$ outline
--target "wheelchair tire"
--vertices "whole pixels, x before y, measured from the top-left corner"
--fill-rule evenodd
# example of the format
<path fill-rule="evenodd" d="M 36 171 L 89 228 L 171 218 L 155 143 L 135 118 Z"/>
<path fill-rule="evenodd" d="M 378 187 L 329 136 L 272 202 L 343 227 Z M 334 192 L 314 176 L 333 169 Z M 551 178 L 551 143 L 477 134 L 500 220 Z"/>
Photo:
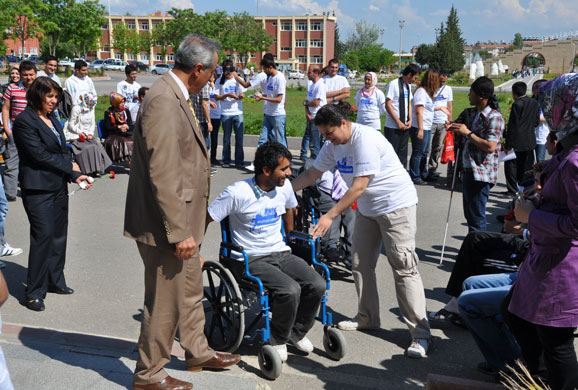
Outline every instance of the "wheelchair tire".
<path fill-rule="evenodd" d="M 243 299 L 238 285 L 231 272 L 218 262 L 210 261 L 205 261 L 203 268 L 203 280 L 209 284 L 204 287 L 204 295 L 203 304 L 205 312 L 205 327 L 204 332 L 211 348 L 219 351 L 230 352 L 236 351 L 243 339 L 245 327 Z"/>
<path fill-rule="evenodd" d="M 327 327 L 324 332 L 323 342 L 324 348 L 326 352 L 330 358 L 337 361 L 342 359 L 346 355 L 347 349 L 347 343 L 345 338 L 343 334 L 339 329 L 332 327 Z"/>
<path fill-rule="evenodd" d="M 273 380 L 277 379 L 280 375 L 282 371 L 282 366 L 283 364 L 281 358 L 273 346 L 269 345 L 263 345 L 260 351 L 258 356 L 258 360 L 259 366 L 264 376 L 268 379 Z"/>

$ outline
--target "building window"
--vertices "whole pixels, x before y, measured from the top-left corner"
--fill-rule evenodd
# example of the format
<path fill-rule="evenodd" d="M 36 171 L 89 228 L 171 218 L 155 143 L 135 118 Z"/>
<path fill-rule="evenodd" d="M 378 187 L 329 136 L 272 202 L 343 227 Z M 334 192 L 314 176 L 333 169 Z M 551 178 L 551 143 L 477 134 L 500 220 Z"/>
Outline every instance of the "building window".
<path fill-rule="evenodd" d="M 277 26 L 277 22 L 275 21 L 273 21 L 272 24 L 272 26 Z"/>
<path fill-rule="evenodd" d="M 312 56 L 311 59 L 311 63 L 314 64 L 322 64 L 323 62 L 323 57 L 321 56 Z"/>
<path fill-rule="evenodd" d="M 168 54 L 167 57 L 167 61 L 174 62 L 174 54 Z"/>
<path fill-rule="evenodd" d="M 149 57 L 148 53 L 140 53 L 140 60 L 146 63 L 148 62 L 149 58 Z"/>
<path fill-rule="evenodd" d="M 284 52 L 291 52 L 292 50 L 292 48 L 290 47 L 281 47 L 281 51 Z"/>
<path fill-rule="evenodd" d="M 295 43 L 295 47 L 300 48 L 306 48 L 307 46 L 307 41 L 304 39 L 297 39 Z"/>
<path fill-rule="evenodd" d="M 251 58 L 256 58 L 256 54 L 251 54 Z"/>
<path fill-rule="evenodd" d="M 132 61 L 136 59 L 134 54 L 132 53 L 127 53 L 127 60 L 128 60 Z"/>
<path fill-rule="evenodd" d="M 126 22 L 127 29 L 135 29 L 136 27 L 136 25 L 134 21 L 130 21 L 132 22 Z"/>
<path fill-rule="evenodd" d="M 292 29 L 292 22 L 282 22 L 281 25 L 281 31 L 291 31 Z"/>
<path fill-rule="evenodd" d="M 109 25 L 107 21 L 106 23 L 101 26 L 102 31 L 103 30 L 107 30 L 109 29 Z"/>
<path fill-rule="evenodd" d="M 110 52 L 110 46 L 108 45 L 104 45 L 106 46 L 102 46 L 101 51 L 104 52 Z"/>
<path fill-rule="evenodd" d="M 299 55 L 298 57 L 297 55 L 297 58 L 300 64 L 306 64 L 307 62 L 307 56 L 303 55 Z"/>
<path fill-rule="evenodd" d="M 140 25 L 140 29 L 143 30 L 149 30 L 149 25 L 148 21 L 146 22 L 141 22 Z"/>
<path fill-rule="evenodd" d="M 160 22 L 152 22 L 152 29 L 154 30 L 157 26 L 159 23 Z"/>
<path fill-rule="evenodd" d="M 276 43 L 277 42 L 277 38 L 273 38 L 273 43 Z"/>
<path fill-rule="evenodd" d="M 323 23 L 321 22 L 311 22 L 311 30 L 314 31 L 322 31 L 323 29 Z"/>
<path fill-rule="evenodd" d="M 296 30 L 299 31 L 307 31 L 307 22 L 297 22 L 296 25 Z"/>
<path fill-rule="evenodd" d="M 121 54 L 117 52 L 116 54 L 115 52 L 115 59 L 122 60 L 122 58 Z"/>
<path fill-rule="evenodd" d="M 155 54 L 155 61 L 163 61 L 164 59 L 162 55 L 160 54 Z"/>
<path fill-rule="evenodd" d="M 319 39 L 312 39 L 310 42 L 311 47 L 318 48 L 322 48 L 323 46 L 323 40 Z"/>
<path fill-rule="evenodd" d="M 34 47 L 33 47 L 31 48 L 30 49 L 30 54 L 33 55 L 38 55 L 38 48 Z"/>

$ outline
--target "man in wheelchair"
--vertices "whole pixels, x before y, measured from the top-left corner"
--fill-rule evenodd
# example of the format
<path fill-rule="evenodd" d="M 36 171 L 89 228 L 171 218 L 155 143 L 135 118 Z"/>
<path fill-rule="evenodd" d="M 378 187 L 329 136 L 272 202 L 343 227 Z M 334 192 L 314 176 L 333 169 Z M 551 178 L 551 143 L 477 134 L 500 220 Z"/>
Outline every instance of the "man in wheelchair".
<path fill-rule="evenodd" d="M 228 217 L 232 243 L 243 248 L 249 257 L 249 272 L 260 279 L 272 298 L 271 343 L 280 355 L 282 362 L 287 359 L 286 343 L 290 341 L 297 349 L 308 353 L 313 351 L 313 345 L 306 335 L 313 325 L 326 287 L 325 280 L 304 260 L 292 254 L 290 248 L 284 241 L 281 226 L 283 217 L 286 232 L 291 231 L 293 227 L 294 208 L 298 205 L 291 184 L 287 179 L 291 174 L 291 153 L 281 144 L 274 142 L 267 142 L 258 148 L 255 157 L 255 177 L 234 183 L 226 188 L 208 207 L 207 224 L 214 220 L 219 222 Z M 243 261 L 240 255 L 233 252 L 239 259 Z"/>

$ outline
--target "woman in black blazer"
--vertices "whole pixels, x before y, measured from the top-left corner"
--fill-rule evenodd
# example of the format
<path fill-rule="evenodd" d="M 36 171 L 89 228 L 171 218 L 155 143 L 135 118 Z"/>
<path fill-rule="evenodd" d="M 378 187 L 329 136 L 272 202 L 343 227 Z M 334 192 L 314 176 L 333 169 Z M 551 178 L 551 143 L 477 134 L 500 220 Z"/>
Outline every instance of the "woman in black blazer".
<path fill-rule="evenodd" d="M 43 301 L 47 292 L 62 294 L 73 294 L 73 290 L 67 286 L 63 273 L 66 249 L 68 214 L 68 195 L 67 182 L 73 181 L 79 184 L 89 177 L 80 173 L 80 169 L 72 160 L 71 153 L 65 143 L 65 138 L 60 124 L 53 113 L 63 92 L 60 86 L 50 78 L 38 77 L 28 89 L 26 96 L 29 105 L 15 120 L 13 126 L 14 139 L 20 156 L 19 169 L 19 178 L 23 203 L 30 225 L 30 249 L 26 291 L 26 305 L 30 310 L 41 311 L 45 309 Z"/>

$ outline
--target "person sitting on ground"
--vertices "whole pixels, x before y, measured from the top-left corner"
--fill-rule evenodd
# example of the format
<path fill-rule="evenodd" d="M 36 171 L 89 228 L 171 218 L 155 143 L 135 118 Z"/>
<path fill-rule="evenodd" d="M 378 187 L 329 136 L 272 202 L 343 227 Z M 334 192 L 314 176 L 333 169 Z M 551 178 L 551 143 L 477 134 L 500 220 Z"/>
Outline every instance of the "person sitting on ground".
<path fill-rule="evenodd" d="M 105 140 L 104 145 L 107 153 L 113 162 L 128 162 L 129 164 L 132 156 L 133 140 L 133 131 L 132 120 L 130 112 L 125 106 L 126 98 L 118 93 L 113 92 L 110 96 L 110 101 L 111 105 L 104 114 L 105 123 L 104 124 L 105 129 L 108 134 Z"/>
<path fill-rule="evenodd" d="M 208 207 L 207 225 L 213 220 L 219 222 L 228 217 L 232 243 L 243 247 L 249 257 L 249 270 L 252 275 L 259 278 L 272 297 L 271 342 L 284 362 L 287 358 L 286 342 L 291 342 L 297 349 L 308 353 L 313 351 L 313 345 L 306 335 L 313 325 L 325 290 L 325 280 L 304 260 L 292 254 L 290 247 L 286 245 L 281 232 L 282 216 L 285 222 L 286 231 L 292 231 L 293 225 L 294 208 L 298 205 L 291 184 L 287 179 L 291 174 L 291 153 L 280 143 L 269 141 L 258 148 L 255 157 L 255 176 L 235 183 L 225 189 Z"/>
<path fill-rule="evenodd" d="M 110 166 L 112 162 L 98 140 L 94 138 L 95 125 L 94 108 L 97 103 L 97 96 L 91 92 L 79 95 L 79 103 L 75 104 L 71 110 L 70 116 L 63 129 L 66 141 L 70 146 L 76 161 L 84 174 L 93 174 L 97 176 L 105 172 L 106 168 Z"/>

